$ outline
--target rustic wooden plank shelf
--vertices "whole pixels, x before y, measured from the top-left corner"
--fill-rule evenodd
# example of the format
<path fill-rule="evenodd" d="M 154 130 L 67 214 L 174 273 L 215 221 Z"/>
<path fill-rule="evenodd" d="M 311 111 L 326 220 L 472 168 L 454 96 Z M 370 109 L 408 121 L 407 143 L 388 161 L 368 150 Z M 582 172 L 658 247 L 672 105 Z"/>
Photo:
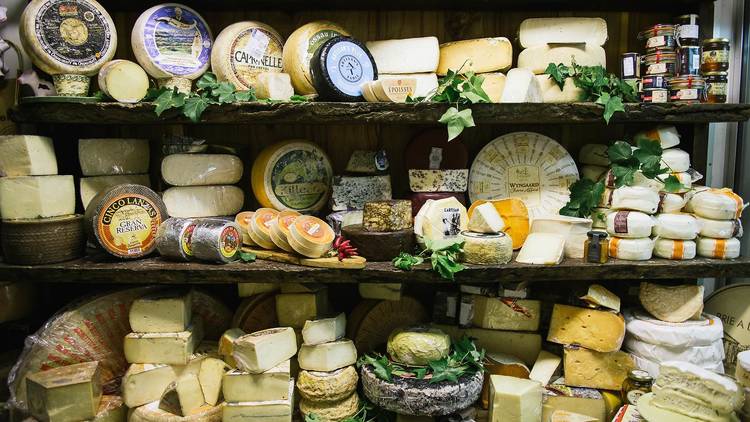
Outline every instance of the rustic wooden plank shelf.
<path fill-rule="evenodd" d="M 337 103 L 333 102 L 275 103 L 250 102 L 209 107 L 203 114 L 201 123 L 216 124 L 271 124 L 276 123 L 299 124 L 435 124 L 447 108 L 446 104 L 431 103 L 411 104 L 387 103 Z M 140 125 L 191 123 L 175 110 L 170 110 L 158 117 L 154 114 L 154 105 L 150 103 L 129 104 L 102 102 L 98 103 L 23 103 L 10 110 L 11 119 L 18 123 L 41 124 Z M 602 123 L 603 106 L 592 103 L 543 104 L 523 103 L 519 104 L 478 104 L 472 106 L 475 124 L 559 124 Z M 626 112 L 615 114 L 612 122 L 706 123 L 715 122 L 742 122 L 750 119 L 750 104 L 625 104 Z"/>
<path fill-rule="evenodd" d="M 154 258 L 131 261 L 117 261 L 111 258 L 96 254 L 77 260 L 64 263 L 36 266 L 24 266 L 0 264 L 0 279 L 8 281 L 21 281 L 59 283 L 152 284 L 223 284 L 243 282 L 313 282 L 336 283 L 385 282 L 418 283 L 493 283 L 502 282 L 566 280 L 608 280 L 667 279 L 746 276 L 750 273 L 750 257 L 727 261 L 703 259 L 676 261 L 657 259 L 641 262 L 613 260 L 605 264 L 589 264 L 570 259 L 557 266 L 544 266 L 513 263 L 499 266 L 482 266 L 468 265 L 467 269 L 457 275 L 455 282 L 442 279 L 425 264 L 407 273 L 397 269 L 388 262 L 372 262 L 363 270 L 337 270 L 313 268 L 261 260 L 251 263 L 238 262 L 225 265 L 197 263 L 177 263 Z"/>

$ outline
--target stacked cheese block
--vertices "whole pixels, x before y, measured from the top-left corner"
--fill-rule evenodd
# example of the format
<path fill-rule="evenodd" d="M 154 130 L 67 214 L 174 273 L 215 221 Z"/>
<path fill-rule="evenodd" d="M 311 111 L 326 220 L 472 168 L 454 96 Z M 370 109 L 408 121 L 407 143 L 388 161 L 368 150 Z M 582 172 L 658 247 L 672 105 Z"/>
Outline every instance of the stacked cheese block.
<path fill-rule="evenodd" d="M 627 334 L 624 347 L 632 356 L 637 366 L 655 377 L 659 372 L 659 365 L 663 362 L 675 360 L 688 362 L 711 371 L 723 373 L 723 363 L 724 355 L 722 323 L 720 319 L 711 315 L 703 314 L 703 286 L 690 285 L 676 286 L 664 286 L 643 282 L 640 287 L 640 301 L 647 313 L 640 310 L 629 310 L 624 313 L 627 323 Z"/>
<path fill-rule="evenodd" d="M 412 253 L 414 248 L 413 222 L 412 215 L 412 205 L 410 200 L 387 200 L 385 201 L 365 202 L 363 213 L 363 225 L 352 225 L 342 228 L 342 235 L 351 241 L 360 255 L 371 261 L 389 261 L 397 256 L 401 252 Z"/>
<path fill-rule="evenodd" d="M 125 358 L 131 365 L 123 377 L 122 386 L 123 399 L 126 405 L 133 410 L 136 420 L 150 420 L 155 417 L 185 416 L 215 418 L 222 412 L 220 403 L 222 379 L 227 366 L 219 357 L 215 343 L 200 343 L 204 335 L 202 319 L 193 313 L 193 291 L 172 290 L 152 293 L 135 300 L 130 308 L 129 319 L 131 328 L 134 332 L 126 335 L 123 346 Z"/>
<path fill-rule="evenodd" d="M 280 249 L 286 252 L 299 254 L 308 258 L 320 258 L 326 255 L 331 250 L 335 236 L 333 229 L 324 221 L 312 216 L 302 215 L 294 210 L 278 211 L 271 208 L 261 208 L 253 212 L 243 212 L 234 217 L 242 232 L 242 243 L 248 246 L 270 250 Z"/>
<path fill-rule="evenodd" d="M 742 412 L 743 419 L 750 418 L 750 351 L 744 351 L 737 354 L 736 360 L 735 379 L 743 391 L 745 400 Z"/>
<path fill-rule="evenodd" d="M 147 139 L 107 138 L 100 138 L 96 139 L 80 139 L 78 145 L 78 155 L 83 176 L 80 181 L 80 195 L 85 210 L 94 197 L 112 187 L 123 184 L 135 184 L 150 187 L 149 170 L 149 143 Z"/>
<path fill-rule="evenodd" d="M 3 252 L 7 262 L 29 265 L 57 262 L 73 259 L 83 255 L 83 231 L 82 216 L 75 216 L 75 187 L 72 175 L 58 175 L 58 167 L 52 140 L 47 137 L 23 135 L 0 136 L 0 211 L 3 220 L 2 235 Z M 42 244 L 46 244 L 47 248 L 38 248 Z"/>
<path fill-rule="evenodd" d="M 559 264 L 565 258 L 583 259 L 584 255 L 584 247 L 587 237 L 587 233 L 592 229 L 592 220 L 588 219 L 553 215 L 534 218 L 528 235 L 523 241 L 523 245 L 515 261 L 528 264 L 549 265 Z"/>
<path fill-rule="evenodd" d="M 304 416 L 316 414 L 321 420 L 336 421 L 347 419 L 359 411 L 360 401 L 357 391 L 358 375 L 354 365 L 357 360 L 357 351 L 352 340 L 344 338 L 346 330 L 346 316 L 342 313 L 334 317 L 309 320 L 305 322 L 302 332 L 303 343 L 299 351 L 298 360 L 300 370 L 297 382 L 297 388 L 302 398 L 299 404 L 300 410 Z"/>
<path fill-rule="evenodd" d="M 162 196 L 170 216 L 184 218 L 209 217 L 235 215 L 241 210 L 244 203 L 244 194 L 241 188 L 232 185 L 240 181 L 243 173 L 243 165 L 241 160 L 236 156 L 229 154 L 173 154 L 165 157 L 161 164 L 161 174 L 165 182 L 173 187 L 166 190 Z"/>
<path fill-rule="evenodd" d="M 697 240 L 697 254 L 702 257 L 721 259 L 733 259 L 739 257 L 740 251 L 740 242 L 738 238 L 743 234 L 740 218 L 745 206 L 742 199 L 730 189 L 715 189 L 699 188 L 688 202 L 685 208 L 687 212 L 692 212 L 698 219 L 700 234 Z"/>
<path fill-rule="evenodd" d="M 502 72 L 511 68 L 513 59 L 512 46 L 509 40 L 503 37 L 493 37 L 449 42 L 440 45 L 440 58 L 436 73 L 440 76 L 446 76 L 450 71 L 462 74 L 472 72 L 483 78 L 482 88 L 488 96 L 491 102 L 513 102 L 504 100 L 507 87 L 515 89 L 509 81 L 506 85 L 506 77 Z"/>
<path fill-rule="evenodd" d="M 418 38 L 372 41 L 365 43 L 376 63 L 378 74 L 377 80 L 366 84 L 362 86 L 362 94 L 368 102 L 404 102 L 408 94 L 411 98 L 426 97 L 437 92 L 438 82 L 436 73 L 440 56 L 438 40 L 435 36 Z"/>
<path fill-rule="evenodd" d="M 573 62 L 582 66 L 601 66 L 606 68 L 606 58 L 603 46 L 608 37 L 606 21 L 600 18 L 587 18 L 563 17 L 561 18 L 537 18 L 527 19 L 522 22 L 519 31 L 519 40 L 523 49 L 518 56 L 518 68 L 508 73 L 508 86 L 517 79 L 524 82 L 524 86 L 528 86 L 527 95 L 531 102 L 560 103 L 581 101 L 584 94 L 583 90 L 575 85 L 572 78 L 566 78 L 562 90 L 550 76 L 544 73 L 550 63 L 572 66 Z"/>

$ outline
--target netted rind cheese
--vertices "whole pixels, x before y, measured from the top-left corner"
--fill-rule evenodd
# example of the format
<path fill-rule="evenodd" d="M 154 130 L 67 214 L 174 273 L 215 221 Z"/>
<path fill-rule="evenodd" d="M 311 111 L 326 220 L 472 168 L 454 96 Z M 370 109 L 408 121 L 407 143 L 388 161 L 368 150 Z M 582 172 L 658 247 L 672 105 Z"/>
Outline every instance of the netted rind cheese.
<path fill-rule="evenodd" d="M 332 181 L 332 173 L 331 162 L 323 149 L 311 142 L 300 140 L 291 140 L 272 145 L 264 149 L 258 156 L 253 164 L 251 177 L 253 193 L 258 201 L 263 207 L 281 210 L 291 209 L 302 213 L 319 211 L 326 205 Z"/>
<path fill-rule="evenodd" d="M 92 176 L 126 174 L 141 174 L 148 173 L 149 167 L 149 144 L 147 139 L 107 138 L 95 138 L 91 139 L 80 139 L 78 145 L 78 154 L 82 172 L 84 176 Z"/>
<path fill-rule="evenodd" d="M 324 372 L 301 370 L 298 375 L 296 386 L 302 398 L 314 402 L 324 403 L 327 402 L 335 402 L 346 398 L 356 391 L 358 381 L 359 377 L 354 366 L 350 366 L 331 372 Z"/>
<path fill-rule="evenodd" d="M 305 416 L 314 414 L 323 420 L 330 421 L 341 421 L 351 417 L 357 413 L 360 407 L 360 398 L 356 392 L 341 400 L 333 402 L 320 402 L 304 399 L 300 400 L 299 407 L 301 413 Z"/>
<path fill-rule="evenodd" d="M 148 174 L 140 174 L 138 175 L 122 175 L 100 176 L 84 177 L 80 178 L 79 188 L 82 204 L 85 210 L 93 198 L 102 191 L 117 185 L 124 184 L 136 184 L 151 188 L 150 178 Z"/>
<path fill-rule="evenodd" d="M 440 45 L 440 57 L 437 74 L 444 77 L 450 70 L 461 73 L 473 72 L 478 73 L 486 73 L 506 70 L 512 66 L 512 46 L 509 40 L 503 37 L 484 38 L 465 40 L 446 43 Z"/>
<path fill-rule="evenodd" d="M 0 213 L 3 219 L 28 219 L 58 217 L 75 213 L 75 187 L 72 175 L 53 175 L 51 176 L 32 176 L 4 177 L 0 178 Z"/>
<path fill-rule="evenodd" d="M 0 137 L 0 176 L 4 177 L 50 175 L 56 175 L 58 172 L 57 162 L 53 142 L 51 138 L 31 135 L 5 135 Z"/>
<path fill-rule="evenodd" d="M 580 175 L 582 179 L 588 179 L 593 181 L 597 181 L 608 172 L 608 167 L 593 165 L 583 165 L 580 169 Z"/>
<path fill-rule="evenodd" d="M 336 176 L 333 181 L 331 201 L 331 207 L 333 211 L 342 211 L 354 209 L 363 209 L 366 202 L 391 200 L 392 196 L 391 180 L 389 175 L 380 175 L 376 176 Z"/>
<path fill-rule="evenodd" d="M 717 220 L 700 217 L 696 217 L 700 228 L 699 236 L 720 239 L 728 239 L 734 237 L 740 238 L 743 234 L 743 227 L 740 219 L 722 220 Z"/>
<path fill-rule="evenodd" d="M 538 75 L 543 75 L 550 62 L 557 64 L 561 63 L 567 66 L 572 66 L 573 62 L 581 66 L 601 66 L 606 68 L 606 57 L 604 49 L 600 46 L 591 44 L 571 44 L 567 45 L 553 44 L 541 44 L 526 48 L 519 53 L 517 67 L 528 69 Z M 549 75 L 544 75 L 544 77 L 549 77 Z"/>
<path fill-rule="evenodd" d="M 534 18 L 526 19 L 521 23 L 519 31 L 519 40 L 522 47 L 528 48 L 540 45 L 563 43 L 578 44 L 583 43 L 601 46 L 605 43 L 608 37 L 607 28 L 607 22 L 601 18 L 558 17 L 556 18 Z"/>
<path fill-rule="evenodd" d="M 636 142 L 642 139 L 651 140 L 659 143 L 662 149 L 664 150 L 678 146 L 680 143 L 680 135 L 675 126 L 659 126 L 654 129 L 636 133 L 634 139 Z"/>
<path fill-rule="evenodd" d="M 190 90 L 191 81 L 202 75 L 209 67 L 211 50 L 213 46 L 213 37 L 211 31 L 203 17 L 194 10 L 184 5 L 173 3 L 166 3 L 149 8 L 140 15 L 133 27 L 131 35 L 132 49 L 139 64 L 153 77 L 159 80 L 172 80 L 164 86 L 175 86 L 182 92 Z"/>
<path fill-rule="evenodd" d="M 276 30 L 265 24 L 253 21 L 243 21 L 228 26 L 221 31 L 215 41 L 211 54 L 211 69 L 220 81 L 227 81 L 231 83 L 239 90 L 245 90 L 257 87 L 257 77 L 260 73 L 271 72 L 280 73 L 282 69 L 282 60 L 283 40 Z"/>
<path fill-rule="evenodd" d="M 433 73 L 437 70 L 440 57 L 440 48 L 437 37 L 428 37 L 372 41 L 365 43 L 375 60 L 379 72 L 396 74 L 419 73 Z"/>
<path fill-rule="evenodd" d="M 414 326 L 395 330 L 389 337 L 387 343 L 387 352 L 391 359 L 402 364 L 409 366 L 416 366 L 427 365 L 429 362 L 439 360 L 446 357 L 450 353 L 451 341 L 450 336 L 439 329 L 420 326 Z"/>
<path fill-rule="evenodd" d="M 662 238 L 680 240 L 690 240 L 695 239 L 700 230 L 700 226 L 696 218 L 689 214 L 658 214 L 656 217 L 656 224 L 653 230 L 654 235 Z"/>
<path fill-rule="evenodd" d="M 644 308 L 652 315 L 662 321 L 680 323 L 695 318 L 699 318 L 703 310 L 703 302 L 704 290 L 703 286 L 693 285 L 665 286 L 653 283 L 642 282 L 639 291 L 639 299 Z"/>
<path fill-rule="evenodd" d="M 244 193 L 239 187 L 227 185 L 223 186 L 201 186 L 173 187 L 166 190 L 162 196 L 170 216 L 184 218 L 196 218 L 235 215 L 240 211 L 244 202 Z"/>
<path fill-rule="evenodd" d="M 619 259 L 638 261 L 642 261 L 651 259 L 655 242 L 650 238 L 626 238 L 612 237 L 609 242 L 609 256 Z"/>
<path fill-rule="evenodd" d="M 743 199 L 731 190 L 727 188 L 721 189 L 710 189 L 702 190 L 694 194 L 686 206 L 686 211 L 691 212 L 701 217 L 719 220 L 732 220 L 740 217 L 744 208 Z"/>
<path fill-rule="evenodd" d="M 191 219 L 169 218 L 160 225 L 156 235 L 156 244 L 159 255 L 176 260 L 188 261 L 193 255 L 192 246 L 192 236 L 196 225 L 196 221 Z"/>
<path fill-rule="evenodd" d="M 310 258 L 319 258 L 326 254 L 331 248 L 335 235 L 333 229 L 324 221 L 312 216 L 300 216 L 293 221 L 289 228 L 289 234 L 288 239 L 289 243 L 296 252 Z"/>
<path fill-rule="evenodd" d="M 659 194 L 654 190 L 644 187 L 637 187 L 625 186 L 614 190 L 612 194 L 611 208 L 617 210 L 627 210 L 640 211 L 648 214 L 652 214 L 656 213 L 660 201 Z"/>
<path fill-rule="evenodd" d="M 499 265 L 508 263 L 511 259 L 513 250 L 511 237 L 504 233 L 492 234 L 477 233 L 465 231 L 461 233 L 461 238 L 464 243 L 462 250 L 461 259 L 464 262 L 482 265 Z"/>
<path fill-rule="evenodd" d="M 320 47 L 329 40 L 335 37 L 350 35 L 347 31 L 334 23 L 326 21 L 314 21 L 298 28 L 290 35 L 283 47 L 283 71 L 290 75 L 295 92 L 300 95 L 316 94 L 310 69 L 310 63 L 313 56 Z"/>
<path fill-rule="evenodd" d="M 234 261 L 238 259 L 242 243 L 239 225 L 232 221 L 216 219 L 207 219 L 198 221 L 193 231 L 190 243 L 194 257 L 201 260 L 213 262 L 225 263 Z"/>
<path fill-rule="evenodd" d="M 236 183 L 242 178 L 243 166 L 241 159 L 235 155 L 225 154 L 171 154 L 164 158 L 161 164 L 161 174 L 165 182 L 173 186 L 231 185 Z"/>
<path fill-rule="evenodd" d="M 689 170 L 690 166 L 690 155 L 685 151 L 678 148 L 671 148 L 663 151 L 662 154 L 662 162 L 669 168 L 671 172 L 685 172 Z"/>
<path fill-rule="evenodd" d="M 623 238 L 642 238 L 651 236 L 653 227 L 656 223 L 654 218 L 641 212 L 635 211 L 616 211 L 607 215 L 607 232 L 612 236 Z"/>
<path fill-rule="evenodd" d="M 279 212 L 275 219 L 271 220 L 270 225 L 270 229 L 268 233 L 272 242 L 281 249 L 288 252 L 292 252 L 294 251 L 288 241 L 289 231 L 289 227 L 300 214 L 295 211 L 288 210 L 286 211 Z"/>
<path fill-rule="evenodd" d="M 697 251 L 696 243 L 692 240 L 675 240 L 663 238 L 655 239 L 655 242 L 653 254 L 658 257 L 666 259 L 677 260 L 685 260 L 694 259 Z"/>
<path fill-rule="evenodd" d="M 411 169 L 409 172 L 409 185 L 412 192 L 462 192 L 466 191 L 468 183 L 468 169 L 427 170 L 419 170 Z"/>
<path fill-rule="evenodd" d="M 741 244 L 738 238 L 720 239 L 715 239 L 699 236 L 697 239 L 697 254 L 702 257 L 720 259 L 734 259 L 739 257 Z"/>
<path fill-rule="evenodd" d="M 391 200 L 389 201 L 381 201 L 367 202 L 364 204 L 363 219 L 363 224 L 366 230 L 377 232 L 392 232 L 412 229 L 413 225 L 412 215 L 411 217 L 412 205 L 410 200 Z"/>
<path fill-rule="evenodd" d="M 127 103 L 136 103 L 143 99 L 147 94 L 150 84 L 148 76 L 141 66 L 135 63 L 127 60 L 114 60 L 107 63 L 100 69 L 98 77 L 98 83 L 100 90 L 108 96 L 120 102 Z"/>

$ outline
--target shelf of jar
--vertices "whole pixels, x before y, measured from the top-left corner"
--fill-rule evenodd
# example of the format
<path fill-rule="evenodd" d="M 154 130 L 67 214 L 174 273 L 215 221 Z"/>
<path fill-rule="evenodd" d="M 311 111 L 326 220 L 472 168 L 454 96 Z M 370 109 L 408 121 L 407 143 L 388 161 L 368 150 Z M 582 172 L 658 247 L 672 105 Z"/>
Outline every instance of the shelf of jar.
<path fill-rule="evenodd" d="M 0 264 L 0 279 L 7 281 L 22 281 L 52 283 L 143 284 L 226 284 L 246 282 L 293 282 L 350 283 L 383 282 L 416 284 L 423 283 L 486 283 L 531 281 L 605 280 L 693 279 L 707 277 L 733 277 L 750 275 L 750 258 L 740 258 L 733 260 L 698 259 L 683 261 L 656 259 L 638 262 L 634 261 L 612 260 L 604 264 L 591 264 L 569 258 L 561 264 L 553 266 L 520 264 L 513 262 L 509 264 L 488 266 L 468 265 L 465 270 L 457 274 L 455 281 L 442 279 L 425 264 L 407 272 L 394 268 L 390 262 L 370 262 L 361 270 L 322 269 L 258 260 L 251 263 L 237 262 L 225 265 L 200 263 L 180 263 L 167 261 L 158 257 L 127 261 L 120 261 L 97 252 L 93 252 L 84 258 L 64 263 L 33 266 Z"/>

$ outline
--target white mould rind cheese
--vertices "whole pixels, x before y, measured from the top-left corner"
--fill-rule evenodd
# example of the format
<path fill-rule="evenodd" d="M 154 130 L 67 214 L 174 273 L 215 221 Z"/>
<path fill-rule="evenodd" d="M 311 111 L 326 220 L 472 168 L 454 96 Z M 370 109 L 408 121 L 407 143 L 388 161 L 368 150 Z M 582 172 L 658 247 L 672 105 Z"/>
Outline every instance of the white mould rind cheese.
<path fill-rule="evenodd" d="M 678 148 L 670 148 L 662 152 L 662 162 L 673 172 L 687 172 L 690 167 L 690 158 L 689 154 L 685 151 Z"/>
<path fill-rule="evenodd" d="M 166 190 L 163 195 L 163 200 L 168 213 L 171 217 L 190 218 L 236 215 L 242 208 L 244 201 L 244 194 L 241 188 L 234 186 L 205 186 L 173 187 Z"/>
<path fill-rule="evenodd" d="M 694 259 L 697 252 L 697 247 L 695 242 L 691 240 L 676 240 L 659 238 L 655 240 L 654 255 L 660 258 L 675 260 L 685 260 Z"/>
<path fill-rule="evenodd" d="M 164 181 L 173 186 L 193 186 L 214 185 L 235 184 L 241 179 L 243 172 L 243 164 L 239 157 L 228 154 L 173 154 L 164 158 L 161 164 L 161 171 Z"/>
<path fill-rule="evenodd" d="M 681 240 L 690 240 L 695 239 L 700 230 L 700 226 L 696 218 L 689 214 L 660 214 L 656 216 L 656 224 L 653 231 L 654 236 L 670 239 Z"/>
<path fill-rule="evenodd" d="M 257 78 L 260 73 L 271 72 L 277 73 L 282 71 L 282 61 L 283 39 L 275 29 L 263 23 L 252 21 L 243 21 L 228 26 L 217 36 L 211 54 L 211 68 L 220 81 L 230 81 L 239 91 L 257 87 Z"/>
<path fill-rule="evenodd" d="M 696 346 L 709 346 L 717 341 L 721 341 L 724 335 L 722 320 L 714 315 L 703 314 L 700 319 L 690 320 L 680 323 L 672 323 L 660 321 L 641 311 L 626 310 L 623 314 L 626 322 L 627 335 L 648 343 L 670 347 L 680 347 L 684 348 Z"/>
<path fill-rule="evenodd" d="M 672 193 L 662 193 L 658 212 L 662 214 L 675 213 L 680 213 L 687 203 L 688 198 L 684 194 Z"/>
<path fill-rule="evenodd" d="M 653 228 L 656 223 L 653 217 L 641 212 L 635 211 L 616 211 L 607 215 L 607 232 L 612 236 L 623 238 L 642 238 L 651 236 Z"/>
<path fill-rule="evenodd" d="M 633 238 L 635 239 L 612 237 L 609 242 L 609 255 L 617 259 L 637 261 L 643 261 L 651 259 L 654 247 L 654 241 L 650 238 Z"/>
<path fill-rule="evenodd" d="M 648 214 L 652 214 L 656 213 L 660 201 L 659 194 L 655 191 L 649 188 L 643 187 L 631 187 L 625 186 L 614 190 L 612 195 L 611 208 L 617 210 L 627 210 L 640 211 Z"/>
<path fill-rule="evenodd" d="M 720 239 L 727 239 L 735 237 L 740 238 L 743 234 L 743 227 L 740 219 L 726 220 L 717 220 L 700 217 L 696 217 L 700 226 L 700 230 L 699 235 L 705 237 Z"/>
<path fill-rule="evenodd" d="M 715 239 L 699 236 L 697 239 L 697 254 L 702 257 L 720 259 L 734 259 L 739 257 L 741 244 L 737 238 L 723 239 Z"/>
<path fill-rule="evenodd" d="M 723 343 L 722 341 L 716 341 L 706 346 L 676 347 L 671 347 L 657 344 L 653 344 L 641 341 L 631 336 L 626 336 L 623 347 L 628 351 L 637 355 L 655 362 L 661 362 L 675 360 L 689 362 L 703 367 L 708 366 L 715 366 L 725 358 Z"/>

